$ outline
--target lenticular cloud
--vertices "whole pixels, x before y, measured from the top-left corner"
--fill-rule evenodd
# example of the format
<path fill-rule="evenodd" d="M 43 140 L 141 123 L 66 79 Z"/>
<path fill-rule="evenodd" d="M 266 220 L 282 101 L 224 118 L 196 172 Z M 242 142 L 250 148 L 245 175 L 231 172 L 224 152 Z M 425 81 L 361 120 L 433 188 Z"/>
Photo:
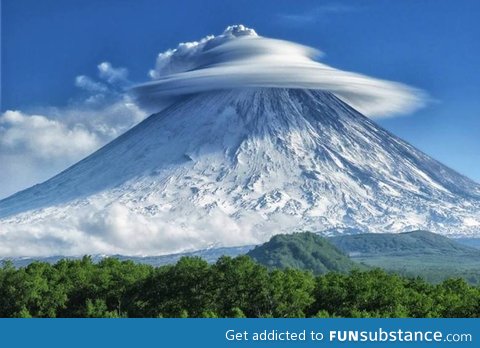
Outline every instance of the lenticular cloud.
<path fill-rule="evenodd" d="M 197 42 L 180 43 L 177 48 L 168 50 L 158 55 L 155 68 L 150 71 L 151 82 L 135 87 L 133 91 L 140 103 L 144 106 L 156 107 L 183 95 L 214 90 L 248 87 L 271 87 L 317 89 L 330 91 L 365 115 L 373 117 L 385 117 L 397 114 L 407 114 L 423 106 L 425 102 L 425 95 L 421 90 L 399 83 L 378 79 L 355 73 L 336 69 L 315 60 L 321 56 L 321 52 L 315 49 L 288 41 L 267 38 L 260 36 L 253 30 L 241 25 L 228 27 L 221 35 L 206 37 Z"/>

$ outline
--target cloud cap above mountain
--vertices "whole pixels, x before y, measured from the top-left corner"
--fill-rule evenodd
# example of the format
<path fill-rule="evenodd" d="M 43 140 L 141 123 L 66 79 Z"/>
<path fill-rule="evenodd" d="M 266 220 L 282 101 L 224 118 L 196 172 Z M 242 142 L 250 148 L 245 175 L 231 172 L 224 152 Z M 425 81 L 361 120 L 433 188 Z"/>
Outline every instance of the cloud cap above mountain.
<path fill-rule="evenodd" d="M 247 87 L 269 87 L 319 89 L 332 92 L 347 103 L 366 115 L 373 117 L 386 117 L 398 114 L 407 114 L 425 105 L 427 95 L 421 90 L 399 83 L 370 77 L 356 73 L 340 70 L 314 60 L 321 56 L 321 52 L 313 48 L 287 41 L 259 36 L 254 30 L 241 25 L 230 26 L 220 35 L 206 37 L 197 42 L 180 43 L 177 48 L 168 50 L 158 55 L 155 68 L 148 73 L 154 81 L 134 87 L 133 91 L 140 103 L 145 106 L 155 107 L 164 104 L 178 96 L 206 91 Z"/>

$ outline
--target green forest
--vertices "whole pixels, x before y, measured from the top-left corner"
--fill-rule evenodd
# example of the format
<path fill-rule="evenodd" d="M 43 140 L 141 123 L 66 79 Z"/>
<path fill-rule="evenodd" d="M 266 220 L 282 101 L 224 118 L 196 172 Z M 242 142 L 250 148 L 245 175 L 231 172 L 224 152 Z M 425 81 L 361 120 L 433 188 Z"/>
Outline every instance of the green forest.
<path fill-rule="evenodd" d="M 419 278 L 407 278 L 377 269 L 369 270 L 353 270 L 348 273 L 332 272 L 315 276 L 311 272 L 292 269 L 271 269 L 256 262 L 248 256 L 222 257 L 213 265 L 198 257 L 184 257 L 175 264 L 156 267 L 108 257 L 95 264 L 90 257 L 86 256 L 78 260 L 62 260 L 53 265 L 45 262 L 35 262 L 25 267 L 16 268 L 9 262 L 4 262 L 0 270 L 0 317 L 213 317 L 480 317 L 480 287 L 467 284 L 463 279 L 449 279 L 437 284 L 430 284 Z"/>

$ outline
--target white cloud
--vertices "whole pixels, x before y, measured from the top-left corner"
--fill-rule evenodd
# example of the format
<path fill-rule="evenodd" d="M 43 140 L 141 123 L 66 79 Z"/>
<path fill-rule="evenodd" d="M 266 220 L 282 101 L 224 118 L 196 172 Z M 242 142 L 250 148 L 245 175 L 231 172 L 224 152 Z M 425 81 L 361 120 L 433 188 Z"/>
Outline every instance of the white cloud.
<path fill-rule="evenodd" d="M 63 158 L 67 159 L 76 158 L 80 155 L 84 155 L 97 147 L 100 142 L 96 134 L 91 132 L 82 125 L 78 124 L 67 125 L 55 119 L 50 119 L 42 115 L 27 115 L 17 111 L 6 111 L 0 118 L 0 147 L 2 153 L 7 152 L 19 156 L 29 153 L 35 160 L 50 160 L 58 158 Z"/>
<path fill-rule="evenodd" d="M 270 216 L 268 221 L 257 214 L 245 212 L 239 218 L 234 218 L 219 209 L 207 212 L 186 207 L 177 207 L 178 212 L 160 212 L 154 216 L 143 215 L 137 211 L 133 211 L 120 202 L 115 202 L 102 209 L 92 209 L 92 206 L 81 204 L 74 207 L 55 207 L 62 211 L 62 219 L 49 217 L 50 208 L 38 212 L 33 219 L 21 214 L 16 217 L 4 219 L 0 228 L 0 256 L 29 256 L 33 257 L 59 255 L 114 254 L 143 256 L 148 255 L 159 255 L 203 249 L 215 246 L 233 246 L 257 244 L 266 241 L 281 226 L 285 229 L 294 230 L 298 223 L 298 218 L 284 215 L 280 213 Z"/>
<path fill-rule="evenodd" d="M 97 135 L 80 125 L 68 125 L 58 120 L 41 115 L 30 115 L 17 111 L 7 111 L 0 116 L 0 162 L 2 166 L 0 173 L 0 198 L 46 179 L 96 149 L 102 143 Z"/>
<path fill-rule="evenodd" d="M 101 62 L 97 67 L 99 71 L 99 77 L 105 80 L 111 84 L 130 84 L 127 78 L 128 74 L 128 70 L 125 68 L 115 68 L 108 62 Z"/>
<path fill-rule="evenodd" d="M 110 62 L 104 61 L 97 65 L 98 73 L 98 78 L 102 81 L 95 80 L 95 79 L 85 75 L 80 75 L 75 78 L 75 85 L 87 93 L 87 97 L 79 103 L 95 104 L 99 105 L 100 104 L 104 105 L 107 103 L 111 103 L 118 99 L 123 97 L 126 88 L 128 88 L 132 83 L 128 79 L 128 69 L 121 67 L 113 67 Z"/>
<path fill-rule="evenodd" d="M 182 72 L 200 67 L 207 62 L 203 59 L 202 54 L 205 50 L 209 50 L 238 37 L 257 37 L 255 30 L 248 28 L 242 25 L 228 26 L 221 35 L 216 36 L 210 35 L 205 37 L 198 41 L 181 43 L 174 49 L 168 49 L 167 51 L 159 53 L 157 57 L 155 68 L 149 71 L 149 76 L 153 79 L 158 79 L 171 74 Z"/>
<path fill-rule="evenodd" d="M 91 92 L 100 93 L 104 93 L 108 92 L 108 87 L 102 83 L 95 81 L 89 77 L 84 75 L 80 75 L 76 77 L 75 82 L 75 86 L 80 88 L 86 91 Z"/>
<path fill-rule="evenodd" d="M 312 24 L 321 21 L 323 22 L 329 20 L 332 15 L 337 15 L 355 12 L 360 8 L 356 7 L 339 3 L 331 3 L 319 5 L 306 11 L 298 13 L 281 13 L 276 16 L 283 22 L 288 23 L 286 24 L 301 25 Z"/>
<path fill-rule="evenodd" d="M 399 114 L 407 114 L 425 105 L 426 99 L 425 93 L 418 89 L 399 83 L 374 78 L 351 72 L 339 70 L 314 60 L 320 56 L 320 52 L 312 48 L 286 41 L 266 38 L 257 35 L 254 30 L 241 26 L 231 26 L 220 36 L 208 36 L 197 42 L 182 43 L 175 49 L 166 51 L 158 55 L 155 68 L 149 72 L 154 81 L 135 87 L 133 91 L 141 104 L 148 107 L 163 106 L 165 102 L 181 95 L 212 90 L 247 87 L 267 87 L 319 89 L 330 91 L 367 116 L 384 117 Z"/>

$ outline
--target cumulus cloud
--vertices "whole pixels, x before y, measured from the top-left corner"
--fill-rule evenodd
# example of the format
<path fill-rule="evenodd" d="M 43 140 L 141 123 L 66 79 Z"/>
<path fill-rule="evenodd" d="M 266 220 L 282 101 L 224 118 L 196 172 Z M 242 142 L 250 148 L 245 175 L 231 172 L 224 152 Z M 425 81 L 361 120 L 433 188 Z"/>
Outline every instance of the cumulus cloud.
<path fill-rule="evenodd" d="M 75 86 L 80 88 L 86 91 L 91 92 L 100 93 L 104 93 L 108 92 L 108 87 L 102 83 L 100 82 L 95 81 L 89 77 L 84 75 L 80 75 L 76 77 L 75 82 Z"/>
<path fill-rule="evenodd" d="M 55 119 L 42 115 L 31 115 L 16 111 L 7 111 L 0 116 L 0 162 L 2 166 L 0 173 L 0 198 L 45 179 L 96 149 L 102 144 L 101 140 L 97 135 L 79 124 L 67 124 Z"/>
<path fill-rule="evenodd" d="M 0 254 L 4 257 L 26 256 L 35 257 L 58 255 L 76 256 L 87 254 L 116 254 L 141 256 L 166 254 L 204 249 L 219 246 L 233 246 L 259 244 L 269 239 L 274 232 L 278 232 L 278 225 L 286 231 L 293 231 L 299 223 L 298 217 L 287 216 L 280 213 L 272 215 L 266 220 L 258 214 L 245 211 L 242 216 L 234 218 L 219 209 L 207 212 L 193 208 L 187 204 L 181 207 L 176 207 L 177 212 L 160 212 L 153 216 L 145 215 L 138 211 L 133 211 L 126 205 L 120 202 L 114 202 L 101 209 L 93 209 L 90 205 L 80 204 L 73 207 L 55 207 L 61 210 L 62 218 L 58 219 L 49 215 L 52 210 L 48 208 L 36 214 L 33 220 L 21 214 L 16 218 L 3 220 L 0 229 Z"/>
<path fill-rule="evenodd" d="M 122 67 L 118 68 L 113 67 L 111 63 L 107 62 L 101 62 L 97 67 L 99 71 L 99 77 L 105 80 L 109 83 L 113 85 L 114 84 L 128 85 L 130 82 L 127 77 L 128 77 L 128 70 Z"/>
<path fill-rule="evenodd" d="M 127 70 L 123 68 L 114 68 L 108 61 L 98 65 L 98 75 L 101 82 L 84 75 L 77 76 L 73 83 L 87 94 L 82 99 L 74 101 L 66 107 L 47 107 L 39 108 L 34 112 L 24 112 L 17 110 L 8 110 L 0 115 L 0 162 L 2 166 L 0 173 L 0 198 L 45 180 L 78 161 L 121 134 L 143 119 L 146 115 L 122 90 L 124 85 L 128 85 Z"/>
<path fill-rule="evenodd" d="M 197 42 L 181 43 L 177 48 L 168 50 L 158 55 L 155 67 L 149 74 L 154 81 L 134 87 L 133 92 L 142 105 L 154 108 L 182 95 L 220 89 L 250 87 L 304 88 L 331 91 L 341 99 L 368 116 L 379 117 L 410 113 L 425 104 L 426 97 L 423 91 L 403 84 L 370 77 L 360 74 L 336 69 L 315 60 L 321 56 L 321 52 L 312 48 L 291 42 L 263 37 L 259 36 L 254 30 L 239 25 L 229 27 L 220 35 L 206 37 Z"/>
<path fill-rule="evenodd" d="M 202 64 L 207 63 L 202 57 L 202 53 L 207 50 L 212 49 L 237 37 L 245 37 L 249 36 L 254 37 L 258 36 L 255 30 L 246 27 L 242 25 L 228 26 L 223 33 L 217 36 L 210 35 L 203 38 L 199 41 L 181 43 L 174 49 L 169 49 L 166 51 L 158 54 L 155 68 L 149 71 L 149 76 L 153 79 L 158 79 L 166 75 L 177 73 L 199 68 Z"/>
<path fill-rule="evenodd" d="M 110 62 L 104 61 L 97 65 L 97 78 L 93 78 L 85 75 L 78 75 L 75 79 L 75 85 L 86 93 L 86 97 L 84 100 L 80 100 L 80 103 L 97 104 L 105 105 L 107 103 L 111 103 L 124 96 L 125 92 L 133 83 L 128 78 L 128 69 L 121 67 L 114 67 Z"/>
<path fill-rule="evenodd" d="M 99 140 L 95 133 L 90 132 L 83 125 L 79 124 L 68 125 L 57 120 L 48 118 L 42 115 L 27 115 L 17 111 L 6 111 L 0 119 L 0 146 L 3 152 L 7 152 L 19 156 L 26 153 L 30 153 L 34 154 L 35 158 L 40 160 L 56 158 L 60 157 L 65 158 L 77 157 L 79 153 L 91 151 L 98 146 Z"/>

